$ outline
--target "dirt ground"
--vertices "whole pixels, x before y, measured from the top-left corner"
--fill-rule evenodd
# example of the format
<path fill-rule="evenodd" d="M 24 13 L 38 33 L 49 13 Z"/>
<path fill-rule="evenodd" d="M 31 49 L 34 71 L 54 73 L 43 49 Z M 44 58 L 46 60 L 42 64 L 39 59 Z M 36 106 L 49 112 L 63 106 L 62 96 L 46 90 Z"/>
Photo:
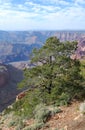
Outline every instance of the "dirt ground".
<path fill-rule="evenodd" d="M 49 120 L 46 124 L 47 128 L 40 129 L 43 130 L 56 130 L 54 129 L 59 130 L 85 130 L 85 115 L 82 115 L 79 111 L 79 107 L 80 103 L 78 102 L 73 102 L 70 106 L 66 107 L 67 106 L 61 107 L 62 111 L 62 112 L 57 114 L 49 119 Z"/>

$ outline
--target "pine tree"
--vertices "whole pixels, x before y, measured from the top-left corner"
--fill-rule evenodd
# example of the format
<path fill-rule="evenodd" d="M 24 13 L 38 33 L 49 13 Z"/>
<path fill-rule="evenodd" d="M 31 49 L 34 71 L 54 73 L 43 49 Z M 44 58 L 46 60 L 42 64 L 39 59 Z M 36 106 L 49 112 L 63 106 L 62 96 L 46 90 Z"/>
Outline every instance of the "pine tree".
<path fill-rule="evenodd" d="M 39 89 L 43 98 L 45 98 L 46 94 L 50 95 L 50 98 L 51 96 L 53 100 L 56 100 L 58 98 L 62 97 L 62 93 L 64 95 L 68 95 L 68 97 L 72 99 L 73 98 L 79 95 L 77 94 L 84 89 L 81 84 L 81 83 L 83 80 L 82 76 L 80 74 L 80 62 L 77 60 L 76 59 L 74 60 L 70 58 L 77 48 L 77 42 L 61 42 L 55 37 L 51 37 L 47 39 L 46 42 L 43 47 L 38 50 L 34 48 L 31 61 L 31 63 L 35 65 L 33 68 L 25 69 L 24 73 L 25 77 L 26 78 L 22 81 L 21 86 L 23 82 L 24 85 L 30 87 L 30 86 L 34 88 L 35 87 Z"/>

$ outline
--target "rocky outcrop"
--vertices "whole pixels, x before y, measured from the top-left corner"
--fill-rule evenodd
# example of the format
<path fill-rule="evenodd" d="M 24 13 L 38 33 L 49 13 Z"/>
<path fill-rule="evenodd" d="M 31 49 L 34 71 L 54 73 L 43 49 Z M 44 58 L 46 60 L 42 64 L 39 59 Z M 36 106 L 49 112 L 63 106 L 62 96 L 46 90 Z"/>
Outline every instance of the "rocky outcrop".
<path fill-rule="evenodd" d="M 74 54 L 70 57 L 73 59 L 81 59 L 85 57 L 85 37 L 81 37 L 78 41 L 78 44 L 77 49 L 75 53 L 76 54 Z"/>
<path fill-rule="evenodd" d="M 85 57 L 85 37 L 83 37 L 79 40 L 78 44 L 78 48 L 76 52 L 77 57 L 78 59 L 81 58 Z"/>
<path fill-rule="evenodd" d="M 16 97 L 16 101 L 17 101 L 23 98 L 26 94 L 26 92 L 23 92 L 19 93 Z"/>

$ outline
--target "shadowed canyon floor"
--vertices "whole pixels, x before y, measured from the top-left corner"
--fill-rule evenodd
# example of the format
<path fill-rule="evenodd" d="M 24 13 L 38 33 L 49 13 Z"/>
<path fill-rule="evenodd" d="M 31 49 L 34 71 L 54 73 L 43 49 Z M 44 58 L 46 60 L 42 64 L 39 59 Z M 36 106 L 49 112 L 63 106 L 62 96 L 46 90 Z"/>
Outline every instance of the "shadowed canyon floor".
<path fill-rule="evenodd" d="M 23 78 L 23 74 L 22 70 L 16 68 L 10 65 L 0 65 L 2 66 L 1 70 L 2 68 L 2 72 L 0 72 L 1 79 L 0 80 L 0 85 L 1 83 L 0 88 L 0 112 L 9 105 L 15 100 L 17 94 L 21 92 L 23 90 L 18 90 L 17 87 L 17 83 L 21 81 Z M 6 70 L 6 71 L 3 69 L 5 66 Z"/>

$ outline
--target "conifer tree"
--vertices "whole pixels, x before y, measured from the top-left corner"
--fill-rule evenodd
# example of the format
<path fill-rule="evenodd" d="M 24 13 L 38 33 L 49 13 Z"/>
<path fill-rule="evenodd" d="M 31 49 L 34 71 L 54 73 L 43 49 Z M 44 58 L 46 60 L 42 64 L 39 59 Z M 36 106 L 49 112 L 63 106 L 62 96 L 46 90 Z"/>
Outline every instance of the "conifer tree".
<path fill-rule="evenodd" d="M 55 37 L 51 37 L 47 39 L 45 44 L 44 44 L 42 48 L 38 49 L 40 50 L 34 49 L 33 52 L 31 62 L 31 63 L 35 65 L 34 67 L 27 69 L 24 70 L 25 79 L 23 81 L 20 85 L 24 85 L 29 87 L 31 87 L 29 86 L 38 88 L 41 92 L 43 94 L 44 92 L 50 95 L 55 101 L 55 99 L 60 97 L 63 93 L 67 95 L 69 95 L 70 98 L 73 98 L 79 95 L 77 94 L 81 92 L 80 91 L 84 89 L 81 84 L 81 83 L 83 79 L 81 75 L 80 74 L 80 62 L 77 60 L 76 59 L 74 60 L 70 58 L 73 53 L 74 53 L 77 48 L 77 42 L 68 42 L 70 41 L 65 42 L 61 42 Z"/>

